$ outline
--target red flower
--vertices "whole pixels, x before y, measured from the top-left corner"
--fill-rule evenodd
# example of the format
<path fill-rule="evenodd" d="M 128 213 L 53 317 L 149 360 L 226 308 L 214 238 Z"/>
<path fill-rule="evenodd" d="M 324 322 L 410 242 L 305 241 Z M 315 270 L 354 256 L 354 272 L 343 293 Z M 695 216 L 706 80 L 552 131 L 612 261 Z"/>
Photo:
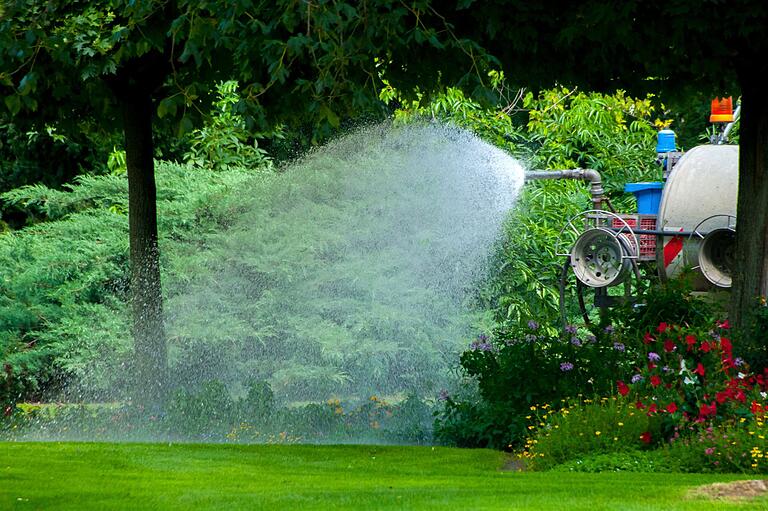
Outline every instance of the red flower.
<path fill-rule="evenodd" d="M 700 348 L 704 353 L 708 353 L 710 351 L 711 347 L 711 345 L 706 341 L 702 341 Z"/>
<path fill-rule="evenodd" d="M 669 353 L 670 352 L 674 351 L 676 347 L 676 344 L 671 340 L 666 340 L 664 343 L 664 351 Z"/>
<path fill-rule="evenodd" d="M 617 381 L 617 385 L 618 391 L 619 392 L 621 396 L 626 396 L 629 392 L 630 390 L 628 386 L 622 381 Z"/>
<path fill-rule="evenodd" d="M 700 407 L 699 413 L 699 417 L 702 418 L 715 414 L 717 410 L 716 403 L 713 402 L 711 405 L 703 404 Z"/>
<path fill-rule="evenodd" d="M 705 375 L 705 369 L 703 365 L 699 362 L 696 368 L 696 369 L 693 370 L 693 373 L 697 374 L 702 377 Z"/>
<path fill-rule="evenodd" d="M 653 387 L 654 387 L 658 386 L 661 382 L 661 381 L 660 377 L 656 375 L 652 375 L 650 378 L 650 382 Z"/>
<path fill-rule="evenodd" d="M 729 397 L 729 393 L 724 391 L 725 392 L 717 392 L 715 396 L 717 403 L 722 404 L 726 402 L 724 401 L 727 401 Z"/>
<path fill-rule="evenodd" d="M 729 321 L 727 319 L 722 322 L 718 322 L 717 321 L 716 326 L 723 329 L 729 329 L 730 327 Z"/>
<path fill-rule="evenodd" d="M 637 409 L 641 410 L 645 408 L 645 407 L 641 401 L 637 401 L 635 405 Z"/>
<path fill-rule="evenodd" d="M 657 328 L 657 330 L 659 333 L 663 333 L 667 331 L 669 328 L 668 324 L 664 322 L 660 322 Z"/>
<path fill-rule="evenodd" d="M 652 403 L 648 408 L 648 415 L 659 412 L 658 411 L 658 406 L 654 403 Z"/>
<path fill-rule="evenodd" d="M 672 402 L 668 404 L 665 409 L 668 413 L 674 413 L 676 412 L 678 408 L 675 402 Z"/>
<path fill-rule="evenodd" d="M 652 440 L 652 438 L 651 433 L 646 431 L 640 435 L 640 440 L 646 444 L 650 444 Z"/>
<path fill-rule="evenodd" d="M 648 332 L 646 332 L 643 339 L 644 344 L 648 345 L 649 344 L 655 341 L 655 338 Z"/>
<path fill-rule="evenodd" d="M 697 342 L 697 340 L 695 336 L 689 334 L 689 335 L 686 336 L 685 340 L 688 346 L 688 351 L 692 350 L 695 345 Z"/>
<path fill-rule="evenodd" d="M 762 411 L 763 410 L 763 406 L 753 400 L 751 404 L 750 409 L 751 413 L 756 414 Z"/>
<path fill-rule="evenodd" d="M 721 338 L 720 341 L 720 345 L 722 350 L 727 353 L 730 354 L 732 350 L 732 345 L 731 341 L 727 338 Z"/>

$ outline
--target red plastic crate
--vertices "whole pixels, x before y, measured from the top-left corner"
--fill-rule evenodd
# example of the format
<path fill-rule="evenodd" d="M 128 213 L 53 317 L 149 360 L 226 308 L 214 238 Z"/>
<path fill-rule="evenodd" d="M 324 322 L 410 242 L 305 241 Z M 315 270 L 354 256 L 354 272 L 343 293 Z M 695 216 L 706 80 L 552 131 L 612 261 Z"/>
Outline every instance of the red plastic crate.
<path fill-rule="evenodd" d="M 650 230 L 656 230 L 656 215 L 623 215 L 618 215 L 631 229 Z M 656 259 L 656 235 L 650 234 L 639 234 L 638 237 L 640 247 L 638 260 L 643 261 L 651 261 Z M 624 226 L 618 218 L 612 218 L 612 228 L 620 228 Z"/>

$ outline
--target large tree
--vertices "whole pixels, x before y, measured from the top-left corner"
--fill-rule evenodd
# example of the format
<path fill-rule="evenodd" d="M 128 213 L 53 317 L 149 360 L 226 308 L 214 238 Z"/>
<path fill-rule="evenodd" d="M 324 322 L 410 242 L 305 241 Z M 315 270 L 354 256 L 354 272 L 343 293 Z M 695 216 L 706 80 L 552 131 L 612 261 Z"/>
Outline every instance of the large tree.
<path fill-rule="evenodd" d="M 167 364 L 160 279 L 152 127 L 157 117 L 174 118 L 180 129 L 189 129 L 197 116 L 205 113 L 206 93 L 218 79 L 239 79 L 256 121 L 310 126 L 313 133 L 324 136 L 339 126 L 341 120 L 382 107 L 376 102 L 382 74 L 404 88 L 479 75 L 474 67 L 485 56 L 474 42 L 457 38 L 444 19 L 423 1 L 202 0 L 18 0 L 0 2 L 0 94 L 9 115 L 64 126 L 73 119 L 94 118 L 123 130 L 128 173 L 131 280 L 136 376 L 146 400 L 162 394 Z"/>

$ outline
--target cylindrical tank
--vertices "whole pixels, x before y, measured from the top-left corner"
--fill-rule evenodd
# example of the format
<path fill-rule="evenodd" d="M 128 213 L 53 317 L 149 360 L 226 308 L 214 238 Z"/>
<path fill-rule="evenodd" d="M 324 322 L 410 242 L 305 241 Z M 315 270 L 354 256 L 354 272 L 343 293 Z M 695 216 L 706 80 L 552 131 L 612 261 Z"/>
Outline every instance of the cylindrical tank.
<path fill-rule="evenodd" d="M 736 214 L 738 175 L 738 145 L 702 145 L 687 151 L 674 167 L 664 188 L 658 213 L 657 228 L 669 232 L 688 232 L 696 230 L 703 235 L 716 229 L 733 227 Z M 657 259 L 660 276 L 663 280 L 677 276 L 687 269 L 693 269 L 693 290 L 708 290 L 712 285 L 699 269 L 699 251 L 702 238 L 697 235 L 687 236 L 660 236 L 657 245 Z"/>

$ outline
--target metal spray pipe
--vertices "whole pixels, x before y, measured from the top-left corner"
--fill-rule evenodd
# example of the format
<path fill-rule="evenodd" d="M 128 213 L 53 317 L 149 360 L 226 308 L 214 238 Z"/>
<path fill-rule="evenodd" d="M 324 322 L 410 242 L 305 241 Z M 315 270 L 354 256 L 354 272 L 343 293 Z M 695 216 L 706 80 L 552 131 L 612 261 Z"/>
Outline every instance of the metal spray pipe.
<path fill-rule="evenodd" d="M 597 210 L 601 210 L 604 199 L 604 192 L 601 177 L 598 171 L 591 169 L 563 169 L 565 170 L 543 171 L 529 171 L 525 172 L 525 182 L 529 181 L 549 179 L 579 179 L 590 183 L 590 193 L 592 197 L 593 209 Z"/>

